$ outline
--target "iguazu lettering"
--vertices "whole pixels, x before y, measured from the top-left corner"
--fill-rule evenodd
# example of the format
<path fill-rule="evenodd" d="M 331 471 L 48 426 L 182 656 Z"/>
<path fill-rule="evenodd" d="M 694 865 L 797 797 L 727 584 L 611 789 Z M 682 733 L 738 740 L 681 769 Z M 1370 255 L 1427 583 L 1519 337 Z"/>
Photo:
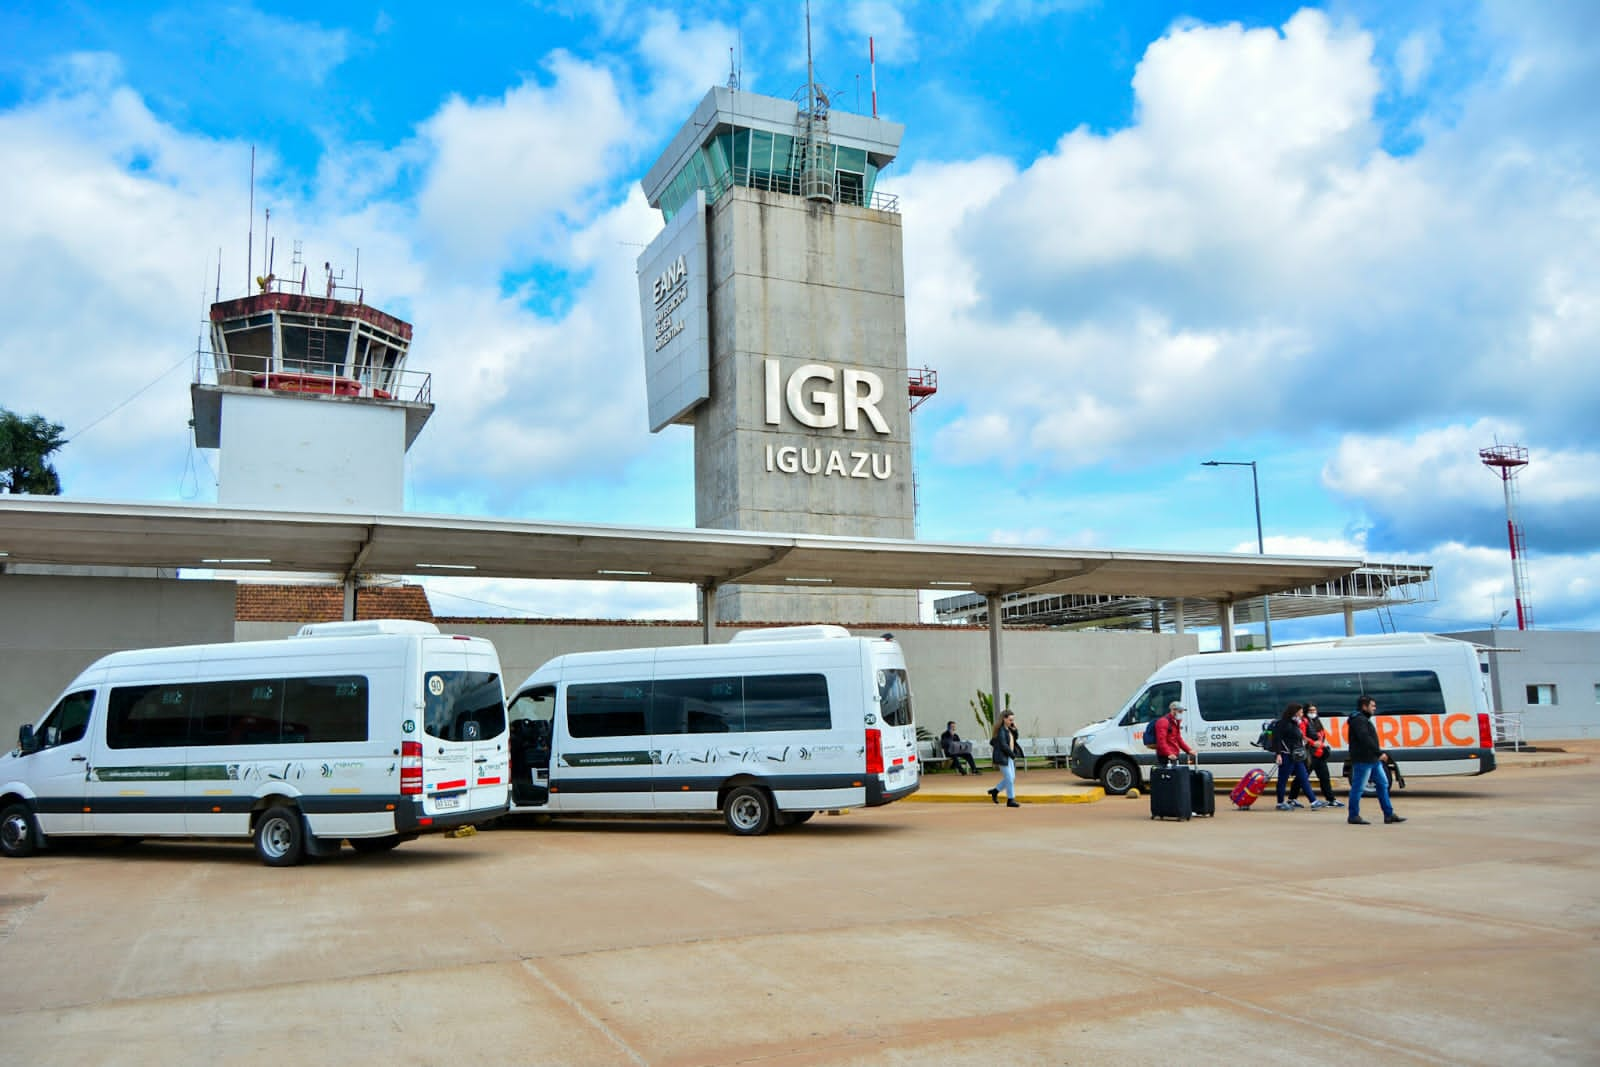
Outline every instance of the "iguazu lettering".
<path fill-rule="evenodd" d="M 892 456 L 886 452 L 848 451 L 815 447 L 779 446 L 768 444 L 766 448 L 766 471 L 776 473 L 886 480 L 892 476 Z"/>

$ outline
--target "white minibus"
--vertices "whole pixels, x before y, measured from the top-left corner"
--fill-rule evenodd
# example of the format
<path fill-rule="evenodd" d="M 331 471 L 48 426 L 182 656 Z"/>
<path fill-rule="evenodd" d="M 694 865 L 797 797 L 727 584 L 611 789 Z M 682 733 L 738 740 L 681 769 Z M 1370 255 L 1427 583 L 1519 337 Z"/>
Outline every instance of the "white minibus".
<path fill-rule="evenodd" d="M 539 668 L 518 690 L 510 705 L 513 811 L 556 813 L 721 813 L 730 832 L 748 836 L 803 822 L 817 811 L 886 804 L 916 791 L 919 780 L 910 690 L 902 650 L 890 637 L 858 638 L 839 626 L 800 626 L 740 632 L 727 643 L 560 655 Z"/>
<path fill-rule="evenodd" d="M 0 758 L 0 851 L 11 857 L 27 856 L 58 838 L 83 836 L 251 838 L 262 862 L 279 867 L 336 851 L 345 839 L 359 852 L 385 851 L 420 834 L 493 819 L 508 808 L 508 741 L 499 660 L 490 641 L 443 634 L 431 623 L 390 620 L 306 625 L 290 639 L 125 651 L 105 656 L 84 670 L 43 718 L 21 728 L 18 748 Z"/>
<path fill-rule="evenodd" d="M 1321 645 L 1290 646 L 1271 651 L 1199 654 L 1180 657 L 1155 672 L 1118 714 L 1084 728 L 1072 739 L 1068 764 L 1079 777 L 1097 780 L 1108 794 L 1120 795 L 1140 786 L 1156 754 L 1142 742 L 1145 725 L 1177 700 L 1186 706 L 1184 736 L 1196 750 L 1200 763 L 1221 779 L 1239 778 L 1253 767 L 1269 767 L 1275 758 L 1256 745 L 1262 730 L 1292 702 L 1316 705 L 1329 737 L 1331 767 L 1348 758 L 1345 723 L 1363 694 L 1377 699 L 1374 721 L 1381 742 L 1408 776 L 1483 774 L 1495 769 L 1487 671 L 1476 645 L 1426 634 L 1389 634 L 1347 638 Z"/>

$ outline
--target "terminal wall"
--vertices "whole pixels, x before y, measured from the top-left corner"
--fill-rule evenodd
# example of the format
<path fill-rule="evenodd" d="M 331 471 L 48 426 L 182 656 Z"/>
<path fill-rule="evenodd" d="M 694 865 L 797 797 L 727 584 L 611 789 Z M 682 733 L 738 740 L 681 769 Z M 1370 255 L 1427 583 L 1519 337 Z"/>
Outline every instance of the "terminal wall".
<path fill-rule="evenodd" d="M 1504 651 L 1489 654 L 1492 699 L 1496 710 L 1522 715 L 1524 740 L 1533 741 L 1600 737 L 1600 633 L 1501 629 L 1457 633 L 1446 635 Z M 1555 686 L 1555 704 L 1533 704 L 1528 701 L 1528 686 Z"/>
<path fill-rule="evenodd" d="M 13 745 L 20 726 L 37 720 L 83 668 L 109 652 L 123 649 L 232 641 L 234 637 L 235 583 L 218 581 L 0 574 L 0 747 Z"/>
<path fill-rule="evenodd" d="M 1005 630 L 1002 645 L 1002 684 L 1025 737 L 1064 737 L 1120 708 L 1150 673 L 1175 657 L 1199 651 L 1194 635 Z M 936 736 L 952 718 L 963 736 L 974 737 L 977 728 L 971 703 L 978 689 L 989 690 L 988 632 L 974 628 L 879 626 L 851 631 L 867 637 L 891 631 L 903 647 L 911 677 L 916 722 Z M 496 645 L 508 689 L 513 689 L 551 657 L 570 652 L 696 644 L 701 640 L 699 624 L 552 624 L 478 620 L 440 622 L 441 630 L 487 638 Z M 290 636 L 299 624 L 240 623 L 240 641 Z M 740 627 L 720 627 L 716 640 L 727 641 Z"/>

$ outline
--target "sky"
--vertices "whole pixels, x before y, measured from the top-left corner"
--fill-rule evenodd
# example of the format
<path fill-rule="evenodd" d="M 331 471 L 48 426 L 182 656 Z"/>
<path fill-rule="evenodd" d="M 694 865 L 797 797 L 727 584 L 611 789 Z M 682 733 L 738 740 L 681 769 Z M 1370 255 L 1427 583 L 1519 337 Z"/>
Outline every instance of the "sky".
<path fill-rule="evenodd" d="M 878 182 L 901 203 L 910 365 L 936 369 L 940 391 L 913 416 L 920 539 L 1195 553 L 1257 550 L 1250 469 L 1201 463 L 1256 461 L 1266 551 L 1433 565 L 1437 599 L 1359 615 L 1360 632 L 1486 628 L 1514 612 L 1502 485 L 1477 454 L 1495 443 L 1524 445 L 1531 461 L 1518 479 L 1533 622 L 1540 629 L 1600 629 L 1600 5 L 1588 0 L 1298 4 L 1065 0 L 814 0 L 811 28 L 816 75 L 840 110 L 870 112 L 875 70 L 879 115 L 906 126 L 900 155 Z M 280 268 L 291 241 L 359 279 L 369 302 L 416 324 L 409 368 L 432 372 L 436 412 L 406 459 L 406 508 L 424 513 L 681 527 L 694 525 L 691 430 L 647 430 L 635 258 L 661 227 L 638 182 L 701 97 L 737 66 L 743 89 L 789 99 L 806 82 L 804 4 L 651 2 L 219 6 L 23 1 L 0 8 L 0 407 L 62 423 L 69 441 L 56 458 L 66 496 L 110 500 L 215 502 L 217 454 L 192 446 L 188 390 L 209 302 L 246 293 L 248 233 L 269 207 Z M 666 585 L 489 582 L 429 580 L 436 613 L 693 619 L 694 590 Z M 1275 625 L 1278 641 L 1343 632 L 1338 617 Z"/>

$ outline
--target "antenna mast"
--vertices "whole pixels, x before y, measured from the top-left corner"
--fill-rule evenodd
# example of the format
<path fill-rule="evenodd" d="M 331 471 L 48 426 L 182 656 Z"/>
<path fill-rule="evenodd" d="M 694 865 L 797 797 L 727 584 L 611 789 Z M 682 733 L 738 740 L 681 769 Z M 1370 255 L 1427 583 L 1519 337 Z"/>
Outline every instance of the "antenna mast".
<path fill-rule="evenodd" d="M 1497 445 L 1490 448 L 1481 449 L 1479 453 L 1482 464 L 1499 474 L 1503 483 L 1507 516 L 1508 537 L 1513 571 L 1515 603 L 1519 630 L 1533 629 L 1531 606 L 1527 598 L 1526 554 L 1523 528 L 1517 518 L 1516 505 L 1518 497 L 1515 480 L 1528 463 L 1528 450 L 1520 445 Z"/>

